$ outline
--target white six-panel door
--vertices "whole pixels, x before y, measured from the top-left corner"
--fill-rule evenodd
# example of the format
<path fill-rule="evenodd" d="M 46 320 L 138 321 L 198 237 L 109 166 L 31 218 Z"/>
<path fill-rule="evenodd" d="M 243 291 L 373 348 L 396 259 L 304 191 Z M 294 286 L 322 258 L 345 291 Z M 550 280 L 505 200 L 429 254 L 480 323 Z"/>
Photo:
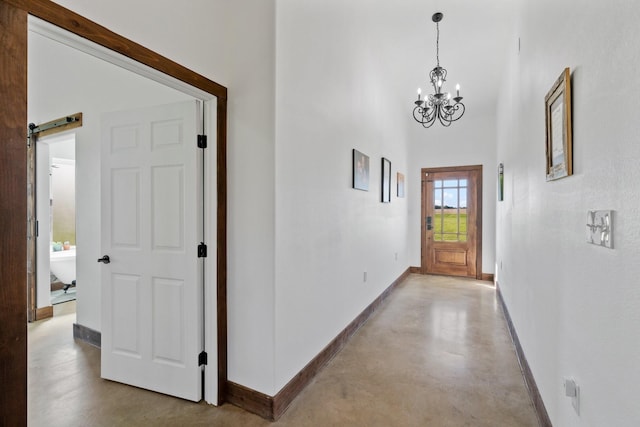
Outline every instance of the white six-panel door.
<path fill-rule="evenodd" d="M 102 116 L 101 189 L 102 256 L 107 254 L 110 262 L 102 264 L 102 333 L 101 374 L 103 378 L 195 401 L 201 400 L 202 369 L 198 363 L 198 355 L 203 349 L 202 258 L 197 258 L 197 246 L 202 240 L 202 150 L 197 148 L 196 139 L 201 129 L 201 105 L 196 101 L 123 112 L 108 113 Z"/>

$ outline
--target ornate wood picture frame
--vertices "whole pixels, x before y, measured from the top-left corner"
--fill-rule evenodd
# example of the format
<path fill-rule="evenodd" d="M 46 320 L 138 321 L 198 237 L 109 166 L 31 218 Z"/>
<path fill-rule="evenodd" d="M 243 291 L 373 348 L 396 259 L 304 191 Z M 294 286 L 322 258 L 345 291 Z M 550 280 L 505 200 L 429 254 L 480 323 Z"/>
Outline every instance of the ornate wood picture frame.
<path fill-rule="evenodd" d="M 546 179 L 549 181 L 572 175 L 573 171 L 572 162 L 572 133 L 571 98 L 570 69 L 566 67 L 545 97 L 546 139 Z"/>

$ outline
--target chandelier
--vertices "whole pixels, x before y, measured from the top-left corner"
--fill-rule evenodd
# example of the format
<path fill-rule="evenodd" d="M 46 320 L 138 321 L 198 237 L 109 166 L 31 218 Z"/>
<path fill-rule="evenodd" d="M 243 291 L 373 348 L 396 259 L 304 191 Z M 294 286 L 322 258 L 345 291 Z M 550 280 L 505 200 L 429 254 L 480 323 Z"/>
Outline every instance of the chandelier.
<path fill-rule="evenodd" d="M 421 99 L 421 88 L 418 89 L 418 98 L 415 102 L 416 106 L 413 111 L 414 119 L 424 127 L 429 128 L 435 123 L 436 119 L 444 126 L 449 127 L 451 123 L 460 119 L 466 110 L 460 95 L 460 84 L 456 85 L 456 96 L 452 98 L 451 94 L 447 92 L 442 92 L 442 88 L 443 84 L 446 80 L 447 70 L 441 67 L 439 61 L 439 22 L 443 19 L 443 14 L 439 12 L 432 15 L 432 21 L 436 23 L 437 34 L 436 47 L 436 53 L 437 65 L 429 74 L 430 81 L 435 93 L 426 95 L 424 99 Z"/>

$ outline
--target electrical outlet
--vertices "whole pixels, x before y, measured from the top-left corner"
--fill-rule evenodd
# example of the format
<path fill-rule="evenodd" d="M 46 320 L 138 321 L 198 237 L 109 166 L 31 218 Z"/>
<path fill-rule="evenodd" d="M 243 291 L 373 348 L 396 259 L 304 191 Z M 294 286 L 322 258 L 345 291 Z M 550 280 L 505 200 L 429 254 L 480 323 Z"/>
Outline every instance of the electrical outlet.
<path fill-rule="evenodd" d="M 396 251 L 395 256 L 395 261 L 399 260 L 398 259 L 398 254 Z"/>
<path fill-rule="evenodd" d="M 366 282 L 367 280 L 367 274 L 366 270 L 363 274 L 363 282 Z"/>

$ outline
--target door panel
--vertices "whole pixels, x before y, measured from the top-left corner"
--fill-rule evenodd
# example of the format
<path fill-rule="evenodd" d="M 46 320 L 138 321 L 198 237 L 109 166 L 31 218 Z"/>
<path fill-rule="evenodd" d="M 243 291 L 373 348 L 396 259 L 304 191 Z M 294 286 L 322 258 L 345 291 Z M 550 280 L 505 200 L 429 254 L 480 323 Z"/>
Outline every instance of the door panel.
<path fill-rule="evenodd" d="M 481 274 L 480 253 L 481 237 L 478 231 L 481 217 L 481 206 L 478 202 L 481 189 L 481 166 L 428 169 L 422 169 L 423 182 L 422 209 L 424 221 L 422 227 L 422 269 L 424 274 L 438 274 L 480 278 Z"/>
<path fill-rule="evenodd" d="M 202 128 L 200 106 L 196 101 L 130 111 L 104 114 L 102 118 L 102 255 L 110 256 L 110 262 L 102 266 L 102 343 L 101 374 L 104 378 L 195 401 L 201 400 L 202 370 L 198 362 L 198 355 L 203 349 L 203 295 L 202 258 L 197 258 L 197 246 L 203 240 L 202 151 L 196 147 L 197 135 Z"/>

